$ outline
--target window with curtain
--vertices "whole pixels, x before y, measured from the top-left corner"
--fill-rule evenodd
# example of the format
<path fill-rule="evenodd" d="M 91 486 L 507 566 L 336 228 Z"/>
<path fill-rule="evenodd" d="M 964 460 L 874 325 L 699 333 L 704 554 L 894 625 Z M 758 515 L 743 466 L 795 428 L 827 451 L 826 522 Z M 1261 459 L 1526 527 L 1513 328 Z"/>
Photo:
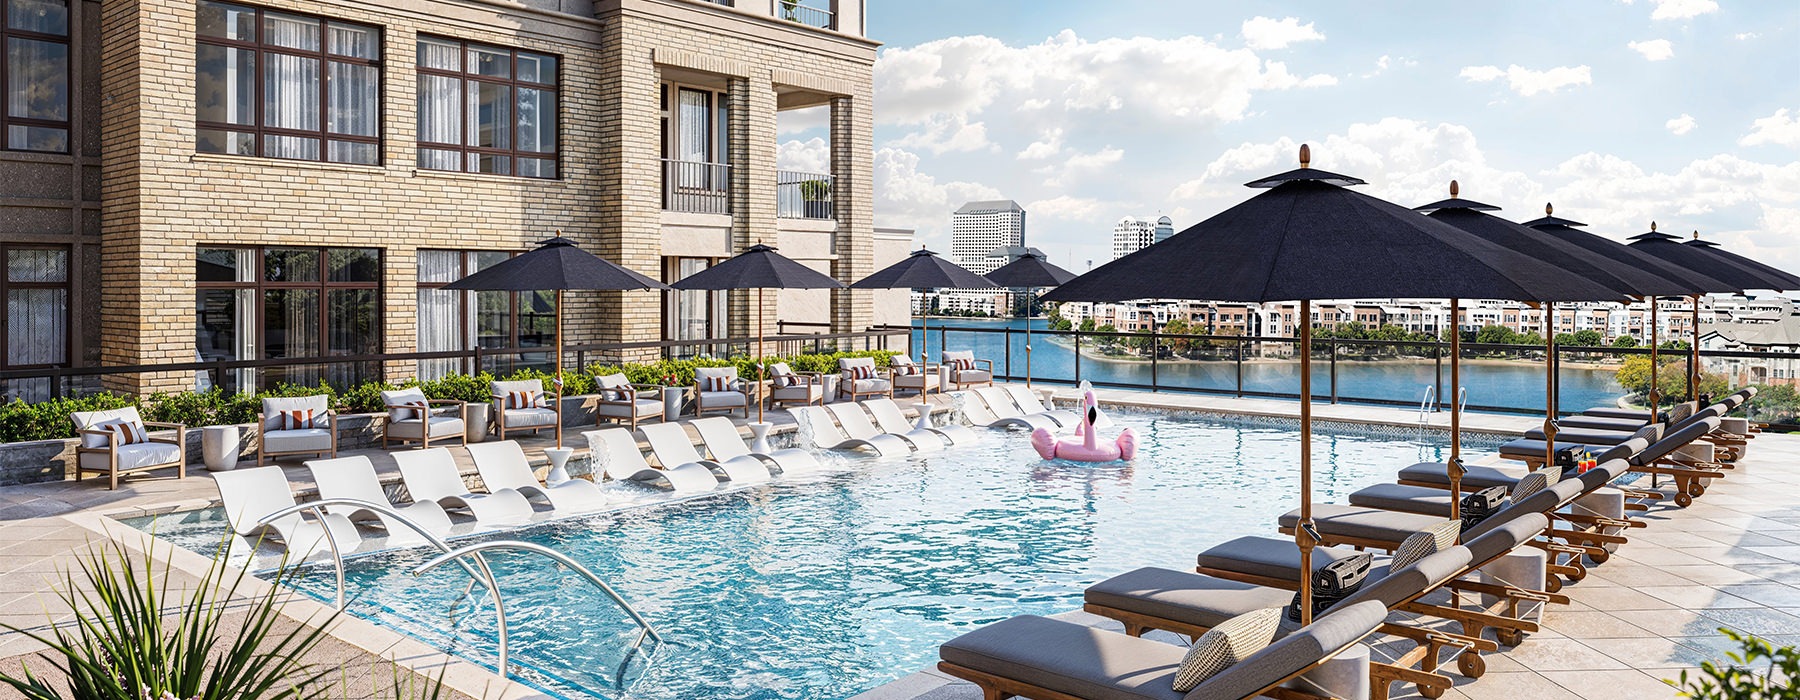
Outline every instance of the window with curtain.
<path fill-rule="evenodd" d="M 515 253 L 504 251 L 419 250 L 418 255 L 418 352 L 462 351 L 472 349 L 549 348 L 554 346 L 555 297 L 553 292 L 456 291 L 441 289 L 444 285 L 508 259 Z M 550 352 L 497 353 L 483 356 L 480 369 L 502 374 L 525 368 L 550 369 L 553 359 Z M 460 358 L 421 360 L 417 369 L 422 380 L 466 370 L 466 362 Z"/>
<path fill-rule="evenodd" d="M 418 167 L 426 169 L 474 172 L 552 179 L 558 177 L 558 57 L 546 54 L 474 44 L 451 39 L 422 36 L 418 43 Z"/>
<path fill-rule="evenodd" d="M 229 248 L 199 248 L 196 257 L 197 317 L 196 338 L 199 361 L 363 356 L 380 353 L 380 250 L 371 248 L 320 248 L 294 247 Z M 310 385 L 323 381 L 342 387 L 379 377 L 379 362 L 282 366 L 232 371 L 226 381 L 235 391 L 268 388 L 284 383 Z"/>
<path fill-rule="evenodd" d="M 6 300 L 7 315 L 0 322 L 5 328 L 3 362 L 0 367 L 11 369 L 65 365 L 68 359 L 69 252 L 65 247 L 0 246 L 0 256 L 4 256 L 5 274 L 0 280 L 0 293 Z"/>
<path fill-rule="evenodd" d="M 69 73 L 70 53 L 68 0 L 0 0 L 6 20 L 0 26 L 0 95 L 5 108 L 0 110 L 0 145 L 9 150 L 69 153 Z"/>
<path fill-rule="evenodd" d="M 380 119 L 380 33 L 379 28 L 242 5 L 201 0 L 197 7 L 196 79 L 196 149 L 203 152 L 373 165 L 381 162 Z"/>

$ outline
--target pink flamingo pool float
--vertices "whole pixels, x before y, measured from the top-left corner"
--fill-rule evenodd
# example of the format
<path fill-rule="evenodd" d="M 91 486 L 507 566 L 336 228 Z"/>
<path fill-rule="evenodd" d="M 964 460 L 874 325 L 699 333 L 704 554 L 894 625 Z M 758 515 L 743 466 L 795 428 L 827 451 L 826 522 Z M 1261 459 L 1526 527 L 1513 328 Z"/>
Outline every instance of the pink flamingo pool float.
<path fill-rule="evenodd" d="M 1087 462 L 1104 462 L 1133 459 L 1136 450 L 1135 433 L 1129 428 L 1124 429 L 1112 443 L 1100 443 L 1095 425 L 1100 418 L 1097 400 L 1093 391 L 1084 391 L 1082 421 L 1077 424 L 1075 435 L 1057 440 L 1047 429 L 1039 428 L 1033 432 L 1030 442 L 1043 459 L 1062 459 Z"/>

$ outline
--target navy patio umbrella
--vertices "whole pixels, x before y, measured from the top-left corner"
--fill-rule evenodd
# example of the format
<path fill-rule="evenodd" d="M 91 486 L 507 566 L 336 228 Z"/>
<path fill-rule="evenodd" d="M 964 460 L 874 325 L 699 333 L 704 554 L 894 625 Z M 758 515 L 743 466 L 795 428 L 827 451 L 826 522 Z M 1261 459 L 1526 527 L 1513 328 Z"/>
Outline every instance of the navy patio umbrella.
<path fill-rule="evenodd" d="M 1268 190 L 1155 245 L 1108 263 L 1057 288 L 1043 298 L 1058 301 L 1118 301 L 1145 297 L 1249 302 L 1298 301 L 1298 344 L 1300 349 L 1301 507 L 1294 533 L 1301 552 L 1302 580 L 1310 580 L 1312 549 L 1321 543 L 1311 516 L 1311 300 L 1365 297 L 1451 298 L 1453 326 L 1458 298 L 1488 298 L 1539 301 L 1623 299 L 1623 294 L 1400 206 L 1347 189 L 1364 180 L 1311 168 L 1310 148 L 1300 147 L 1300 168 L 1246 184 Z M 1300 586 L 1302 624 L 1312 617 L 1311 589 Z M 1460 412 L 1453 403 L 1452 434 L 1460 430 Z M 1454 490 L 1460 486 L 1459 468 L 1449 468 Z M 1452 334 L 1452 351 L 1460 351 L 1460 334 Z M 1453 436 L 1451 464 L 1458 463 L 1457 442 Z"/>
<path fill-rule="evenodd" d="M 669 290 L 667 285 L 582 250 L 571 240 L 561 236 L 559 231 L 557 236 L 539 243 L 539 247 L 445 285 L 445 290 L 490 291 L 555 291 L 556 325 L 555 380 L 559 400 L 555 403 L 558 417 L 555 435 L 557 448 L 562 447 L 561 392 L 563 381 L 563 292 L 573 290 L 614 291 L 650 290 Z"/>
<path fill-rule="evenodd" d="M 1035 299 L 1031 298 L 1034 288 L 1056 287 L 1074 278 L 1075 274 L 1052 264 L 1034 250 L 1028 248 L 1018 259 L 988 273 L 984 278 L 1002 287 L 1027 289 L 1026 364 L 1026 383 L 1029 388 L 1032 377 L 1032 360 L 1031 332 L 1032 308 L 1035 304 Z"/>
<path fill-rule="evenodd" d="M 850 285 L 850 289 L 910 289 L 923 291 L 934 289 L 990 289 L 999 287 L 987 279 L 940 257 L 936 253 L 922 247 L 899 262 L 872 274 Z M 927 362 L 928 315 L 922 325 L 920 363 Z"/>
<path fill-rule="evenodd" d="M 762 294 L 764 289 L 831 289 L 845 287 L 842 282 L 779 254 L 774 247 L 758 243 L 740 254 L 676 282 L 671 286 L 678 290 L 720 290 L 757 289 L 757 344 L 756 353 L 759 368 L 763 360 Z M 758 409 L 757 418 L 760 423 L 763 419 L 763 403 L 759 385 Z"/>

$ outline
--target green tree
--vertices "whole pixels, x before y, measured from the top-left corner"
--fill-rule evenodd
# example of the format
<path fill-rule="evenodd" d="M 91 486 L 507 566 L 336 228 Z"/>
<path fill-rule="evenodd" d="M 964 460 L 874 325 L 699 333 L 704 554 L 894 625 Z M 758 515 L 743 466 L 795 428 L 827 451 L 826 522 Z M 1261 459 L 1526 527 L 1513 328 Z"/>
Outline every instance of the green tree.
<path fill-rule="evenodd" d="M 1074 326 L 1069 319 L 1057 316 L 1049 320 L 1049 329 L 1059 331 L 1068 331 Z"/>
<path fill-rule="evenodd" d="M 1194 334 L 1195 330 L 1189 322 L 1180 318 L 1171 318 L 1165 325 L 1163 332 L 1172 335 L 1179 335 Z M 1185 338 L 1172 338 L 1165 340 L 1165 344 L 1169 347 L 1171 352 L 1178 355 L 1187 353 L 1191 350 L 1193 341 Z"/>
<path fill-rule="evenodd" d="M 1662 350 L 1687 351 L 1691 347 L 1688 341 L 1682 340 L 1670 340 L 1662 343 L 1657 347 Z"/>
<path fill-rule="evenodd" d="M 1498 345 L 1517 344 L 1519 335 L 1507 327 L 1496 325 L 1486 325 L 1476 333 L 1475 342 L 1483 344 L 1494 344 Z"/>
<path fill-rule="evenodd" d="M 1617 338 L 1612 342 L 1612 347 L 1619 348 L 1634 348 L 1638 346 L 1638 341 L 1636 337 L 1628 334 L 1617 336 Z"/>
<path fill-rule="evenodd" d="M 1079 330 L 1082 332 L 1092 332 L 1096 330 L 1096 325 L 1092 317 L 1084 318 L 1079 325 Z"/>

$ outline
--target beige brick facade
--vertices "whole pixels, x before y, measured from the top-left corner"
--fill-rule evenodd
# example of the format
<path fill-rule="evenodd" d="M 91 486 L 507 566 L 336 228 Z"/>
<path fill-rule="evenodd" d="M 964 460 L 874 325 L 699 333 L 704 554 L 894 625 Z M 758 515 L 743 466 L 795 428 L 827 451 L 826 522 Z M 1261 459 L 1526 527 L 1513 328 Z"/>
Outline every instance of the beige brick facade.
<path fill-rule="evenodd" d="M 835 231 L 806 233 L 826 238 L 833 257 L 811 261 L 848 282 L 871 271 L 872 70 L 876 45 L 864 38 L 778 20 L 770 0 L 739 0 L 736 9 L 693 0 L 629 0 L 512 2 L 472 0 L 260 0 L 246 3 L 381 27 L 381 166 L 356 166 L 195 152 L 195 0 L 106 0 L 81 3 L 98 9 L 102 69 L 96 72 L 105 101 L 98 118 L 101 138 L 99 360 L 110 366 L 194 361 L 195 249 L 243 245 L 375 247 L 381 249 L 381 350 L 392 354 L 416 349 L 417 324 L 417 251 L 424 249 L 524 250 L 559 230 L 592 252 L 653 277 L 663 278 L 665 256 L 660 85 L 673 74 L 707 77 L 729 87 L 732 174 L 728 231 L 703 255 L 722 259 L 783 229 L 776 212 L 776 112 L 787 103 L 830 104 L 837 220 Z M 416 43 L 421 33 L 559 55 L 559 141 L 561 178 L 556 181 L 417 169 Z M 655 341 L 665 337 L 661 294 L 576 292 L 568 296 L 566 340 L 571 344 Z M 778 308 L 772 293 L 759 310 L 749 293 L 732 295 L 730 333 L 750 333 L 759 311 L 772 331 Z M 830 321 L 839 330 L 862 330 L 872 318 L 867 295 L 843 293 L 834 303 Z M 186 388 L 192 375 L 155 378 L 125 388 L 138 390 Z M 393 362 L 385 370 L 391 379 L 411 376 L 412 362 Z M 861 24 L 860 8 L 841 3 L 840 20 Z"/>

